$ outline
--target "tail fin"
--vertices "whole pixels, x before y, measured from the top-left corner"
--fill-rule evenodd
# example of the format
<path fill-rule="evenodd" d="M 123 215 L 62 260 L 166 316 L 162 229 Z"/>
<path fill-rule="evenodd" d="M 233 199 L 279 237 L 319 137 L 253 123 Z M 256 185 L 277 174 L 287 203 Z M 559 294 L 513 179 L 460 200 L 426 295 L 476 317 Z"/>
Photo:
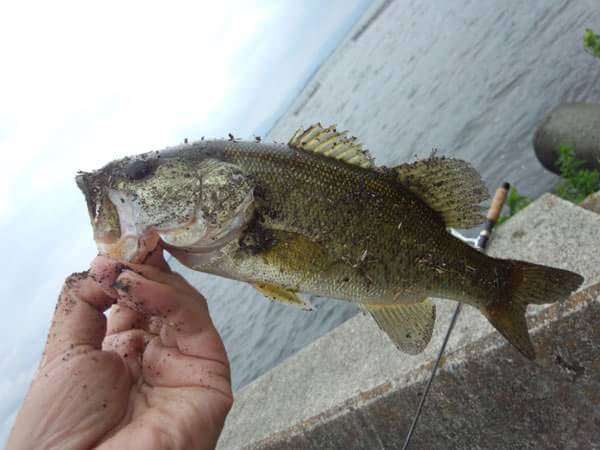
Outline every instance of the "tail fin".
<path fill-rule="evenodd" d="M 525 356 L 530 359 L 535 359 L 535 351 L 530 339 L 525 315 L 527 304 L 543 304 L 557 302 L 565 299 L 585 281 L 582 276 L 573 272 L 521 261 L 508 260 L 502 262 L 510 264 L 509 286 L 506 291 L 510 297 L 505 301 L 481 309 L 482 311 L 492 325 L 514 346 Z"/>

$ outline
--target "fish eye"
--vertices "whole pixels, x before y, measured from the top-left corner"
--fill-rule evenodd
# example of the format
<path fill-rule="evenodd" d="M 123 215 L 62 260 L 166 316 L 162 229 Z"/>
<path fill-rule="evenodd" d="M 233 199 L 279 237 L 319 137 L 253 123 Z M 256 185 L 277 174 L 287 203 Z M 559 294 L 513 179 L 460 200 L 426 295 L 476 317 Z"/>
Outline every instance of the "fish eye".
<path fill-rule="evenodd" d="M 152 165 L 149 161 L 145 160 L 133 160 L 127 164 L 124 170 L 127 177 L 131 180 L 139 180 L 144 178 L 151 174 L 153 169 Z"/>

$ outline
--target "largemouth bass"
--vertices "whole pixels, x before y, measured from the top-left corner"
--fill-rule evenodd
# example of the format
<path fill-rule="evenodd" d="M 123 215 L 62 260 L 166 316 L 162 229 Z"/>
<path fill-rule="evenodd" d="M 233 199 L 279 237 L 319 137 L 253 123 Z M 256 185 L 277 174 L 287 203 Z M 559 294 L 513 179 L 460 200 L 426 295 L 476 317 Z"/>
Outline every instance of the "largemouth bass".
<path fill-rule="evenodd" d="M 431 339 L 436 309 L 427 297 L 442 297 L 470 304 L 478 308 L 494 327 L 526 357 L 535 358 L 525 318 L 526 305 L 561 301 L 582 284 L 583 278 L 576 273 L 526 262 L 491 258 L 449 234 L 447 227 L 468 228 L 483 222 L 479 204 L 487 197 L 487 190 L 477 172 L 464 161 L 437 156 L 392 168 L 376 167 L 371 157 L 355 139 L 319 124 L 297 132 L 286 145 L 230 140 L 199 141 L 112 162 L 95 172 L 78 174 L 77 183 L 85 195 L 99 253 L 131 261 L 141 261 L 159 242 L 179 261 L 192 269 L 251 283 L 270 299 L 311 308 L 297 293 L 306 293 L 352 301 L 370 314 L 400 350 L 413 354 L 420 353 Z"/>

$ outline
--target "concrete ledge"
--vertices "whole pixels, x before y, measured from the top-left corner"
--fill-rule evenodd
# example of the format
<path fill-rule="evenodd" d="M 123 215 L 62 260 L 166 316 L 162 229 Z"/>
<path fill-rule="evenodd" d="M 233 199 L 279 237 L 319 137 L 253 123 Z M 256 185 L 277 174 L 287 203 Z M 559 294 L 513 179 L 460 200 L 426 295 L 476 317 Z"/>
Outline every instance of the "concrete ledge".
<path fill-rule="evenodd" d="M 590 448 L 600 446 L 600 324 L 600 241 L 600 216 L 546 194 L 498 229 L 489 252 L 494 255 L 517 258 L 575 270 L 586 277 L 586 287 L 561 305 L 530 307 L 529 321 L 539 359 L 533 363 L 522 357 L 471 307 L 463 309 L 414 437 L 412 448 Z M 437 299 L 439 317 L 432 342 L 421 355 L 411 356 L 399 353 L 368 317 L 358 315 L 273 369 L 239 392 L 218 445 L 219 449 L 302 449 L 401 448 L 448 323 L 454 303 Z"/>

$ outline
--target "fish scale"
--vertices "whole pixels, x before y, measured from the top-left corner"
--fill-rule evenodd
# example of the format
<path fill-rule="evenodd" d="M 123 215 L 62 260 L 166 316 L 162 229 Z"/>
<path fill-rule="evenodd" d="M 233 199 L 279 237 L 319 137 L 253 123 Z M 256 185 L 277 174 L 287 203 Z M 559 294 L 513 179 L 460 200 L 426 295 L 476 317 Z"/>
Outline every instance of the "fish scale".
<path fill-rule="evenodd" d="M 308 154 L 296 154 L 288 149 L 262 149 L 259 153 L 238 142 L 235 149 L 226 148 L 224 153 L 227 160 L 242 167 L 254 178 L 262 198 L 257 199 L 257 211 L 263 220 L 263 226 L 269 229 L 287 231 L 317 242 L 330 254 L 331 262 L 340 265 L 345 269 L 319 274 L 321 279 L 318 283 L 323 291 L 330 285 L 334 274 L 341 277 L 352 276 L 361 271 L 351 267 L 358 262 L 362 254 L 367 251 L 367 257 L 375 260 L 378 270 L 369 271 L 368 262 L 365 271 L 373 280 L 370 284 L 365 275 L 354 277 L 357 287 L 347 285 L 343 292 L 322 292 L 321 294 L 335 297 L 351 295 L 353 300 L 362 303 L 384 303 L 398 291 L 398 286 L 411 283 L 400 279 L 403 274 L 410 280 L 416 278 L 416 274 L 401 269 L 408 260 L 416 260 L 426 255 L 418 251 L 425 246 L 413 244 L 418 242 L 416 233 L 412 236 L 399 233 L 397 227 L 400 222 L 405 222 L 407 231 L 430 226 L 431 233 L 444 226 L 433 212 L 425 210 L 419 214 L 405 215 L 404 210 L 417 207 L 416 200 L 412 199 L 409 193 L 400 193 L 387 183 L 373 178 L 370 172 L 363 169 L 345 165 L 337 166 Z M 268 205 L 264 215 L 261 207 L 263 203 Z M 299 286 L 299 290 L 306 291 L 308 286 Z M 312 268 L 307 265 L 302 269 L 309 272 Z M 389 252 L 390 247 L 396 251 Z"/>

